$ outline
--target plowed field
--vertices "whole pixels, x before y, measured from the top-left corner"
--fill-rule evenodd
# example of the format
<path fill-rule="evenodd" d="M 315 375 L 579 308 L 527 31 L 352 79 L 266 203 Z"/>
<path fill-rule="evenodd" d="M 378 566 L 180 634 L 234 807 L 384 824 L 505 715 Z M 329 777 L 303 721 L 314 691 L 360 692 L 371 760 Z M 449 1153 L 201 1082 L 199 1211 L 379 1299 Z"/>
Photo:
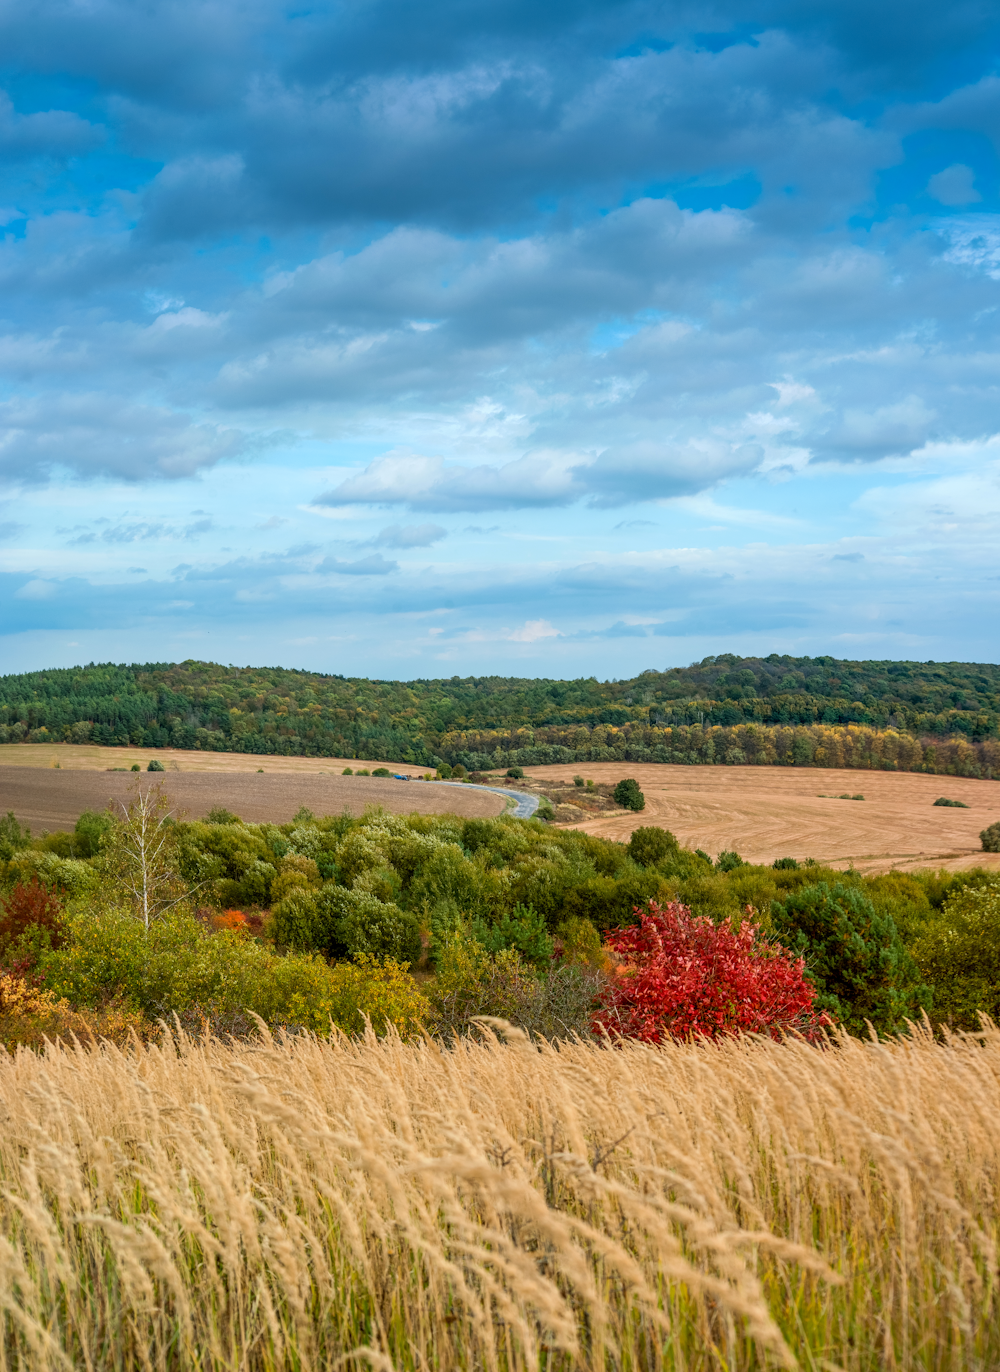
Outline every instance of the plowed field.
<path fill-rule="evenodd" d="M 674 832 L 683 845 L 704 850 L 714 857 L 722 850 L 735 850 L 747 861 L 770 863 L 777 857 L 814 858 L 843 868 L 850 863 L 865 871 L 938 866 L 954 869 L 977 865 L 1000 867 L 1000 855 L 981 853 L 979 831 L 1000 819 L 1000 782 L 915 774 L 803 768 L 651 765 L 628 763 L 595 763 L 530 768 L 532 779 L 571 782 L 575 772 L 601 783 L 634 776 L 645 796 L 646 810 L 585 819 L 571 827 L 611 839 L 626 840 L 639 825 L 660 825 Z M 970 809 L 935 807 L 933 801 L 941 796 L 966 802 Z M 844 792 L 864 794 L 864 802 L 829 797 Z"/>
<path fill-rule="evenodd" d="M 456 813 L 464 817 L 493 817 L 505 810 L 504 798 L 486 790 L 380 778 L 285 772 L 259 774 L 245 771 L 171 771 L 165 775 L 135 774 L 90 770 L 51 769 L 0 765 L 0 814 L 10 810 L 36 834 L 43 830 L 71 830 L 83 809 L 103 809 L 110 800 L 122 801 L 138 776 L 143 784 L 163 782 L 178 811 L 193 819 L 203 817 L 211 808 L 224 807 L 248 821 L 287 823 L 303 805 L 318 815 L 348 812 L 360 816 L 369 805 L 379 805 L 394 813 Z"/>

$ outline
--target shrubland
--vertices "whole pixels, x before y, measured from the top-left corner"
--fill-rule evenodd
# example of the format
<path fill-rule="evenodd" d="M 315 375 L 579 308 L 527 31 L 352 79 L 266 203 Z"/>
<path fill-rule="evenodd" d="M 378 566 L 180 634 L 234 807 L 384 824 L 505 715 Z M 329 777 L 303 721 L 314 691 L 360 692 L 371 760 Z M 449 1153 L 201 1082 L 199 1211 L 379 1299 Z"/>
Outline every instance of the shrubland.
<path fill-rule="evenodd" d="M 639 929 L 648 926 L 680 961 L 696 948 L 704 971 L 742 947 L 758 961 L 738 975 L 756 1007 L 725 1021 L 726 1031 L 746 1029 L 765 1003 L 773 1005 L 773 1023 L 787 1030 L 796 1016 L 778 1004 L 779 960 L 798 962 L 815 999 L 808 1011 L 856 1034 L 893 1035 L 926 1014 L 934 1024 L 969 1030 L 1000 1009 L 1000 885 L 986 872 L 864 875 L 788 858 L 762 868 L 726 852 L 716 858 L 684 849 L 665 829 L 641 825 L 626 845 L 519 819 L 463 819 L 453 815 L 315 816 L 303 810 L 288 825 L 250 824 L 223 810 L 202 821 L 179 820 L 160 787 L 142 782 L 126 812 L 82 815 L 74 833 L 31 839 L 10 815 L 0 826 L 0 967 L 20 968 L 33 987 L 76 1016 L 119 1006 L 147 1027 L 172 1016 L 232 1033 L 250 1033 L 257 1022 L 293 1030 L 356 1032 L 368 1015 L 379 1032 L 463 1034 L 478 1015 L 499 1015 L 538 1035 L 587 1037 L 638 1019 L 623 1015 Z M 662 1003 L 653 1015 L 668 1033 L 704 1032 L 697 1016 L 683 1020 L 676 986 L 661 968 Z M 667 910 L 676 924 L 670 932 L 648 922 Z M 653 975 L 650 943 L 641 975 Z"/>

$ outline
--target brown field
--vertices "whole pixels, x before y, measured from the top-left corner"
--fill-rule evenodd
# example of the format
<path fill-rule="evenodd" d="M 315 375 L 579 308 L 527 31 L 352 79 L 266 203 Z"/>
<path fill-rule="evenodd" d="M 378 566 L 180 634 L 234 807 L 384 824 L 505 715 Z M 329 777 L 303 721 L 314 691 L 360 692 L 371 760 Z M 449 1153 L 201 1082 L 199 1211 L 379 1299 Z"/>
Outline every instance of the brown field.
<path fill-rule="evenodd" d="M 58 744 L 0 744 L 0 765 L 49 769 L 104 771 L 113 768 L 129 768 L 137 762 L 144 771 L 150 759 L 158 759 L 169 772 L 258 772 L 303 775 L 340 775 L 345 767 L 360 768 L 388 767 L 394 771 L 412 776 L 422 776 L 427 769 L 383 759 L 286 757 L 237 753 L 222 753 L 165 749 L 127 748 Z"/>
<path fill-rule="evenodd" d="M 360 816 L 368 806 L 379 805 L 395 813 L 456 813 L 466 817 L 491 817 L 504 812 L 506 800 L 495 793 L 472 787 L 462 788 L 380 778 L 281 772 L 274 774 L 239 771 L 177 771 L 164 774 L 132 774 L 90 770 L 47 769 L 0 765 L 0 814 L 12 810 L 21 823 L 29 825 L 36 835 L 42 830 L 71 830 L 83 809 L 103 809 L 110 800 L 121 801 L 138 775 L 148 782 L 162 781 L 178 811 L 190 818 L 202 818 L 212 807 L 225 807 L 247 821 L 285 823 L 304 805 L 318 815 L 348 812 Z"/>
<path fill-rule="evenodd" d="M 780 856 L 809 857 L 841 867 L 853 863 L 859 870 L 874 871 L 932 866 L 959 869 L 975 865 L 1000 867 L 1000 855 L 981 853 L 979 831 L 1000 819 L 1000 781 L 855 770 L 710 766 L 691 767 L 655 764 L 593 763 L 530 768 L 533 780 L 571 783 L 578 772 L 600 784 L 634 776 L 646 798 L 646 809 L 639 813 L 622 812 L 589 818 L 570 826 L 606 838 L 626 841 L 635 827 L 653 824 L 669 828 L 685 846 L 702 848 L 714 857 L 722 850 L 735 850 L 747 861 L 769 863 Z M 940 795 L 967 803 L 968 810 L 932 806 Z M 823 797 L 864 793 L 864 803 Z"/>

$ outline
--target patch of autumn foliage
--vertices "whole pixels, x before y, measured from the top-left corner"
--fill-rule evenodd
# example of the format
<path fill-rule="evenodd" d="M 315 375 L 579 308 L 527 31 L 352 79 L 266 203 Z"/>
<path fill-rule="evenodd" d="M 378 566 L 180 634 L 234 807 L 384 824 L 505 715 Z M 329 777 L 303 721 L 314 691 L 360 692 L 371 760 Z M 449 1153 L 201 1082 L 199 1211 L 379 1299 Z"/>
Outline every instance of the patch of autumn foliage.
<path fill-rule="evenodd" d="M 237 932 L 246 932 L 248 925 L 247 918 L 241 910 L 230 909 L 213 916 L 212 923 L 215 930 L 220 931 L 227 930 Z"/>
<path fill-rule="evenodd" d="M 42 884 L 35 878 L 29 883 L 18 882 L 0 903 L 0 946 L 5 947 L 14 943 L 31 928 L 40 928 L 48 931 L 51 945 L 57 948 L 61 942 L 60 919 L 62 912 L 62 905 L 57 895 Z"/>
<path fill-rule="evenodd" d="M 246 934 L 257 938 L 263 932 L 265 920 L 263 915 L 258 911 L 245 912 L 237 909 L 228 909 L 211 916 L 210 920 L 211 926 L 216 932 L 227 931 Z"/>
<path fill-rule="evenodd" d="M 612 1035 L 656 1044 L 667 1038 L 714 1037 L 725 1034 L 754 1033 L 777 1038 L 791 1031 L 812 1039 L 818 1038 L 830 1019 L 814 1010 L 816 990 L 805 977 L 804 960 L 761 938 L 758 926 L 746 920 L 736 930 L 728 923 L 716 924 L 708 917 L 694 917 L 689 908 L 676 902 L 661 906 L 650 900 L 648 910 L 635 909 L 641 923 L 613 932 L 605 942 L 613 967 L 594 1026 Z"/>

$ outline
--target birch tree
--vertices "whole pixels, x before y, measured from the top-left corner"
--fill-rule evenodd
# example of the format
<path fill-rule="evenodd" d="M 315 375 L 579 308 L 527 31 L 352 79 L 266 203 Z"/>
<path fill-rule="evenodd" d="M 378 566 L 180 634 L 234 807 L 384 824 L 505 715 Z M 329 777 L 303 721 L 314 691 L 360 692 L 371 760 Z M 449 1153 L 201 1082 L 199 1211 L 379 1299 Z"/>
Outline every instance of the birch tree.
<path fill-rule="evenodd" d="M 145 788 L 138 779 L 130 789 L 131 800 L 121 803 L 121 813 L 103 841 L 104 866 L 109 878 L 126 892 L 138 916 L 147 928 L 156 916 L 182 899 L 187 892 L 174 868 L 175 846 L 173 833 L 171 801 L 160 783 Z"/>

